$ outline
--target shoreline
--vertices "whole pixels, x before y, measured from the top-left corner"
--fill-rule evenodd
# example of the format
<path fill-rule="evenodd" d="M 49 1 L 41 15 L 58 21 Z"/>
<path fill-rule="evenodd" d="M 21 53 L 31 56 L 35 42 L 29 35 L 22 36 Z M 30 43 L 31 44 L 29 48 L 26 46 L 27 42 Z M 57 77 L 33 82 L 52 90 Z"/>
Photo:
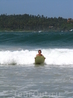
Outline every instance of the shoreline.
<path fill-rule="evenodd" d="M 39 33 L 46 32 L 73 32 L 69 30 L 62 31 L 64 30 L 0 30 L 0 32 L 35 32 L 33 33 L 37 32 Z"/>

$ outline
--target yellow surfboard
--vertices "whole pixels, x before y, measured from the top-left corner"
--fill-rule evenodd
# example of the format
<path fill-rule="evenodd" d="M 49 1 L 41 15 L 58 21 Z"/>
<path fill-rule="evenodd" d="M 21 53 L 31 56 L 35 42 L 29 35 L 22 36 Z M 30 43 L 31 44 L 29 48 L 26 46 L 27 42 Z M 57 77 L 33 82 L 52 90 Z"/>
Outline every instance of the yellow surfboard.
<path fill-rule="evenodd" d="M 43 64 L 45 60 L 44 56 L 39 56 L 35 57 L 35 64 Z"/>

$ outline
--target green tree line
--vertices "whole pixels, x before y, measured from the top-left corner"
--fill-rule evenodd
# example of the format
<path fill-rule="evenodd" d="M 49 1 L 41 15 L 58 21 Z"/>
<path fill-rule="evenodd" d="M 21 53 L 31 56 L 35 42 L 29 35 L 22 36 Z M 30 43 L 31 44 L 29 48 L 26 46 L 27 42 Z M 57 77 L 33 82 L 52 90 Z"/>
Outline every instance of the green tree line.
<path fill-rule="evenodd" d="M 22 14 L 24 15 L 19 14 L 21 15 L 17 15 L 13 14 L 15 15 L 9 15 L 4 14 L 0 15 L 0 30 L 68 30 L 73 29 L 73 21 L 67 22 L 67 19 L 65 19 L 61 17 L 55 18 L 57 17 L 52 18 L 54 17 L 48 18 L 50 17 L 44 17 L 43 15 L 39 16 L 41 15 L 34 16 L 36 15 Z"/>

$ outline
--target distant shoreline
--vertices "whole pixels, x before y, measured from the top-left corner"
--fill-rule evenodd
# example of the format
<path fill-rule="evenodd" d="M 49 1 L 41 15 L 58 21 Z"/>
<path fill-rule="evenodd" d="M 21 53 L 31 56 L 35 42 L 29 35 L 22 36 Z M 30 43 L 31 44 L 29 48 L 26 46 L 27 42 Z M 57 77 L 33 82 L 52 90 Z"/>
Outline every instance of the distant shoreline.
<path fill-rule="evenodd" d="M 0 32 L 31 32 L 36 33 L 34 32 L 38 33 L 36 32 L 40 33 L 45 32 L 73 32 L 69 30 L 62 31 L 64 30 L 43 30 L 45 31 L 41 30 L 36 31 L 32 30 L 0 30 Z"/>
<path fill-rule="evenodd" d="M 39 15 L 36 16 L 34 15 L 25 14 L 21 15 L 10 15 L 2 14 L 4 15 L 0 15 L 0 31 L 9 32 L 17 32 L 15 31 L 20 32 L 33 32 L 31 31 L 35 32 L 38 31 L 36 32 L 41 32 L 45 31 L 49 32 L 50 31 L 66 31 L 64 32 L 69 31 L 72 29 L 73 29 L 73 19 L 69 18 L 70 19 L 66 19 L 61 17 L 55 18 L 57 17 L 52 18 L 54 17 L 46 17 L 42 15 L 41 16 Z"/>

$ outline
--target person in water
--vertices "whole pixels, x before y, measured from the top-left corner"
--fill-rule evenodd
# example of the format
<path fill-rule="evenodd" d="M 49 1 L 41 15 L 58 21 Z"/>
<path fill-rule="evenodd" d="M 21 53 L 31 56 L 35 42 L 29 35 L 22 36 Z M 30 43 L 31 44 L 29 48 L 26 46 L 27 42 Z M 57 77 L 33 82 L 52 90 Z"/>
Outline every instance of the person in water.
<path fill-rule="evenodd" d="M 38 53 L 35 58 L 38 56 L 43 56 L 44 58 L 45 60 L 45 58 L 41 53 L 43 52 L 40 50 L 38 50 Z"/>

